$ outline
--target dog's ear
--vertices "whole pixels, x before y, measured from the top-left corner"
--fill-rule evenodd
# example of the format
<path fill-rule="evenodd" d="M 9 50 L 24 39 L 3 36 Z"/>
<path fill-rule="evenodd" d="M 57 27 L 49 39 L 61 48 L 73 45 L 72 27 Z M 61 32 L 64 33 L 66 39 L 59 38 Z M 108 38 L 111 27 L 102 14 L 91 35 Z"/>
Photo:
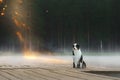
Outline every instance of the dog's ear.
<path fill-rule="evenodd" d="M 78 49 L 81 47 L 77 44 L 76 47 Z"/>

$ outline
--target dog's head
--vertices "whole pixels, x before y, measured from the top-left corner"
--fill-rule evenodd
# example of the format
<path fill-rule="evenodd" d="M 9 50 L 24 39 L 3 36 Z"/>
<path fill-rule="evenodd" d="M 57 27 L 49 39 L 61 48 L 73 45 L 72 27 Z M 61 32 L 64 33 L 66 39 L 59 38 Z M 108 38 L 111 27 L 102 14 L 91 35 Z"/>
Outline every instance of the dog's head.
<path fill-rule="evenodd" d="M 79 49 L 81 47 L 76 43 L 73 44 L 73 49 Z"/>

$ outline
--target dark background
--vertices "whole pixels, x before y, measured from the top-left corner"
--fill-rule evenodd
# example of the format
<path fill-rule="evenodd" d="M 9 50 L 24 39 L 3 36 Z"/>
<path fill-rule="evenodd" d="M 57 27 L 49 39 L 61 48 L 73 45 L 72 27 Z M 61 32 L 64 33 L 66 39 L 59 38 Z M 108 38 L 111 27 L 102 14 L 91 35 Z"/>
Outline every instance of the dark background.
<path fill-rule="evenodd" d="M 120 32 L 119 28 L 120 24 L 120 0 L 27 0 L 32 3 L 29 7 L 31 7 L 31 18 L 32 18 L 31 22 L 33 35 L 39 40 L 41 41 L 40 48 L 38 49 L 43 48 L 51 50 L 56 50 L 60 51 L 64 49 L 68 50 L 72 48 L 72 45 L 75 41 L 79 43 L 82 49 L 83 50 L 88 51 L 88 50 L 92 51 L 92 50 L 96 51 L 100 51 L 101 49 L 101 44 L 104 51 L 119 51 L 120 47 Z M 7 12 L 8 15 L 2 16 L 0 16 L 0 44 L 1 48 L 10 46 L 9 47 L 14 44 L 19 50 L 19 41 L 17 41 L 17 38 L 13 31 L 15 26 L 13 22 L 11 20 L 9 14 L 9 9 Z M 9 5 L 9 0 L 8 3 Z"/>

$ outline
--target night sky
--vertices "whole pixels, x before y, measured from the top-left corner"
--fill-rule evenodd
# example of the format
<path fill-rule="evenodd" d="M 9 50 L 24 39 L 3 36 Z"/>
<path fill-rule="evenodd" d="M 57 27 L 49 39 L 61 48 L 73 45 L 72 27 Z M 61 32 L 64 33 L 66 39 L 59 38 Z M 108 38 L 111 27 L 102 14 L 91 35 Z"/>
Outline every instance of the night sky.
<path fill-rule="evenodd" d="M 120 21 L 120 0 L 29 0 L 31 3 L 30 7 L 31 13 L 31 22 L 33 35 L 39 40 L 41 41 L 42 45 L 40 48 L 44 47 L 50 49 L 50 50 L 57 49 L 55 50 L 71 49 L 73 42 L 78 42 L 83 50 L 88 50 L 88 48 L 91 50 L 100 50 L 100 45 L 102 44 L 103 49 L 106 50 L 116 50 L 120 49 L 120 32 L 119 28 L 120 24 L 119 19 Z M 17 38 L 13 31 L 14 31 L 14 24 L 10 19 L 10 14 L 8 9 L 6 16 L 0 16 L 0 45 L 1 47 L 11 45 L 14 43 L 16 47 L 20 44 L 16 40 Z M 0 5 L 1 9 L 2 5 Z"/>

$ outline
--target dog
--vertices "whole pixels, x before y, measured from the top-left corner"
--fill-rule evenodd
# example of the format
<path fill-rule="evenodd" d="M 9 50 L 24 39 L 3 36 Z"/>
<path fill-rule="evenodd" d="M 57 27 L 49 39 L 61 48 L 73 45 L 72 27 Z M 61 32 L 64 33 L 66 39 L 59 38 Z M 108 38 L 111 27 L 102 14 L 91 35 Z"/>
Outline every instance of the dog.
<path fill-rule="evenodd" d="M 76 43 L 73 44 L 73 49 L 72 53 L 73 57 L 73 67 L 74 69 L 77 65 L 77 68 L 82 68 L 82 69 L 86 68 L 86 64 L 84 60 L 83 61 L 83 56 L 81 50 L 80 51 L 80 46 Z"/>

